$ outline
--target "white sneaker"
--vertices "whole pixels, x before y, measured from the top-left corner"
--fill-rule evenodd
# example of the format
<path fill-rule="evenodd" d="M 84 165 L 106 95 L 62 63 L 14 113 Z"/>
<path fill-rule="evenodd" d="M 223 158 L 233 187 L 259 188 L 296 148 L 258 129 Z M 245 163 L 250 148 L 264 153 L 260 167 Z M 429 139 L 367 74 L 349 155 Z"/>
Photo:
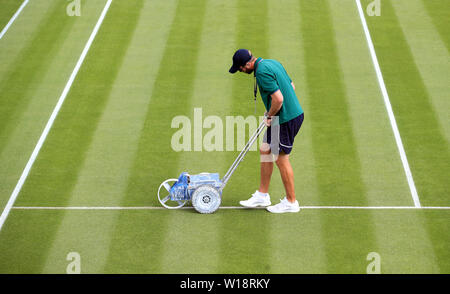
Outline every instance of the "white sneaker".
<path fill-rule="evenodd" d="M 270 205 L 271 205 L 270 196 L 268 193 L 267 196 L 265 196 L 261 195 L 259 191 L 256 191 L 249 200 L 240 201 L 240 204 L 245 207 L 251 208 L 262 207 L 266 207 Z"/>
<path fill-rule="evenodd" d="M 299 212 L 300 210 L 299 204 L 297 200 L 293 203 L 289 202 L 286 198 L 281 199 L 279 204 L 267 207 L 267 209 L 269 212 L 276 213 L 295 212 Z"/>

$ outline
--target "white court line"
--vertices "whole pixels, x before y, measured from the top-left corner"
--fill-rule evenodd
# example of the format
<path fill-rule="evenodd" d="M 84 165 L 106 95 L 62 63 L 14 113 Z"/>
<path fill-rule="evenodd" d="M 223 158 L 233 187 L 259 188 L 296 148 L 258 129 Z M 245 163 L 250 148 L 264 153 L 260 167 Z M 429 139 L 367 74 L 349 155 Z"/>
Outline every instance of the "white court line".
<path fill-rule="evenodd" d="M 25 206 L 17 206 L 11 208 L 18 210 L 169 210 L 169 209 L 162 207 L 145 206 L 129 207 L 117 207 L 95 206 L 57 207 L 53 207 Z M 300 206 L 301 209 L 338 209 L 345 210 L 349 209 L 358 210 L 403 210 L 407 209 L 418 210 L 424 209 L 445 210 L 449 210 L 450 207 L 426 207 L 404 206 Z M 223 206 L 218 209 L 239 209 L 252 210 L 241 206 Z M 181 209 L 194 209 L 192 206 L 178 208 Z M 255 208 L 258 209 L 266 209 L 264 208 Z"/>
<path fill-rule="evenodd" d="M 0 33 L 0 40 L 5 35 L 9 28 L 15 20 L 19 15 L 26 5 L 28 4 L 29 0 L 25 0 L 14 15 L 13 16 L 4 28 Z"/>
<path fill-rule="evenodd" d="M 390 101 L 384 81 L 378 61 L 366 21 L 363 10 L 361 5 L 360 0 L 355 0 L 357 5 L 361 21 L 365 34 L 367 42 L 380 87 L 384 100 L 387 111 L 396 142 L 400 155 L 400 156 L 406 176 L 415 207 L 421 207 L 418 195 L 411 172 L 405 152 L 395 118 Z"/>
<path fill-rule="evenodd" d="M 104 19 L 112 1 L 113 0 L 108 0 L 93 31 L 92 32 L 70 77 L 45 127 L 43 132 L 36 145 L 28 162 L 27 163 L 23 172 L 0 217 L 0 231 L 10 211 L 13 206 L 18 195 L 41 148 L 43 144 L 66 97 L 80 68 L 81 67 L 93 41 Z"/>

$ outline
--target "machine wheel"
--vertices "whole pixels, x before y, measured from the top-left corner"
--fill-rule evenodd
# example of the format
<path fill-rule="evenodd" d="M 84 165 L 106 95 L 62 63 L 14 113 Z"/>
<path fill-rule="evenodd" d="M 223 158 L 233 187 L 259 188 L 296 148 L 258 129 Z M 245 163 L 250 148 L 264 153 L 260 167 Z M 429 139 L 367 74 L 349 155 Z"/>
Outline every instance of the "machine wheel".
<path fill-rule="evenodd" d="M 209 214 L 215 212 L 219 208 L 221 201 L 221 195 L 217 189 L 209 185 L 201 185 L 193 192 L 191 201 L 193 206 L 197 212 L 204 214 Z"/>
<path fill-rule="evenodd" d="M 179 180 L 177 179 L 169 179 L 165 181 L 159 186 L 158 193 L 158 199 L 161 204 L 165 207 L 169 209 L 176 209 L 180 208 L 185 205 L 188 200 L 182 200 L 172 201 L 170 198 L 170 192 L 169 194 L 170 188 Z"/>

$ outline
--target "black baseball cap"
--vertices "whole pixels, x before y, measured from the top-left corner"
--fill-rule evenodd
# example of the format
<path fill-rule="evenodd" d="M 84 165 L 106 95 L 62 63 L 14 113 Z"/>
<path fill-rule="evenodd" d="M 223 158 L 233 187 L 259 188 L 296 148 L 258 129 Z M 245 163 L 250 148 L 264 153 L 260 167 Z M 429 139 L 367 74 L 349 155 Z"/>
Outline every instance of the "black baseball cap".
<path fill-rule="evenodd" d="M 229 68 L 229 72 L 233 74 L 238 70 L 239 70 L 240 66 L 244 66 L 247 62 L 251 60 L 252 55 L 251 55 L 249 50 L 245 49 L 238 49 L 233 56 L 232 61 L 233 59 L 233 63 L 230 69 Z"/>

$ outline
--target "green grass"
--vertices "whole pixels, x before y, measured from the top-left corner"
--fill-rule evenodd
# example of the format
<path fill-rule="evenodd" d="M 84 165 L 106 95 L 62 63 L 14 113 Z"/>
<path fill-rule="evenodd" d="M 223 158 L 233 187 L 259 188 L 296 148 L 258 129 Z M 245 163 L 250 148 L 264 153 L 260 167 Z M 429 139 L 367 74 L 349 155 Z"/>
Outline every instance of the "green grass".
<path fill-rule="evenodd" d="M 15 0 L 4 0 L 6 1 L 2 1 L 1 6 L 2 4 L 2 8 L 0 11 L 0 32 L 6 26 L 17 10 L 20 6 L 22 2 Z"/>
<path fill-rule="evenodd" d="M 351 123 L 341 71 L 338 62 L 330 9 L 328 1 L 301 1 L 302 30 L 305 47 L 306 80 L 308 85 L 310 104 L 309 112 L 305 114 L 305 121 L 310 117 L 312 137 L 312 147 L 316 166 L 321 167 L 315 169 L 319 187 L 319 203 L 337 202 L 342 204 L 349 203 L 362 206 L 367 206 L 364 184 L 362 180 L 360 163 Z M 333 235 L 332 242 L 324 242 L 328 263 L 327 272 L 351 271 L 351 266 L 346 268 L 342 266 L 349 257 L 345 254 L 336 254 L 342 251 L 337 241 L 342 234 L 333 227 L 336 220 L 323 213 L 322 220 L 323 225 L 322 234 L 328 237 Z M 363 213 L 359 220 L 359 227 L 367 233 L 360 240 L 360 246 L 367 248 L 373 247 L 376 243 L 372 234 L 372 222 L 370 213 Z M 330 124 L 336 127 L 329 128 Z M 342 258 L 341 262 L 337 261 Z"/>
<path fill-rule="evenodd" d="M 180 114 L 194 120 L 194 108 L 202 107 L 202 117 L 217 116 L 225 123 L 226 116 L 260 116 L 265 111 L 259 97 L 254 114 L 253 75 L 228 74 L 233 52 L 239 48 L 249 48 L 258 57 L 277 59 L 284 65 L 296 85 L 296 93 L 305 112 L 305 121 L 295 143 L 291 159 L 295 175 L 296 194 L 301 206 L 409 206 L 413 203 L 354 0 L 294 0 L 222 1 L 208 0 L 182 1 L 114 0 L 30 173 L 0 233 L 0 273 L 66 273 L 68 252 L 80 253 L 83 273 L 366 273 L 367 255 L 372 251 L 381 254 L 381 273 L 450 273 L 448 209 L 304 209 L 299 214 L 275 215 L 262 210 L 220 209 L 212 215 L 201 215 L 192 210 L 22 210 L 20 206 L 88 206 L 160 207 L 156 194 L 160 183 L 181 173 L 219 172 L 222 177 L 239 151 L 175 151 L 171 149 L 172 119 Z M 382 0 L 381 15 L 366 18 L 422 206 L 449 206 L 448 165 L 449 159 L 447 119 L 443 110 L 450 89 L 442 80 L 450 68 L 443 61 L 448 53 L 448 12 L 442 9 L 445 2 L 413 0 L 394 2 Z M 107 0 L 81 2 L 81 17 L 70 17 L 65 14 L 65 3 L 60 1 L 34 0 L 26 7 L 0 43 L 0 130 L 0 212 L 4 208 Z M 259 185 L 259 154 L 252 150 L 238 167 L 223 193 L 222 206 L 239 206 L 238 201 L 250 196 Z M 275 203 L 285 195 L 279 172 L 275 166 L 269 191 Z M 8 21 L 20 3 L 9 1 L 0 14 L 0 26 Z M 431 35 L 439 38 L 432 51 L 421 43 Z M 362 0 L 363 9 L 372 1 Z M 414 15 L 414 26 L 407 18 Z M 211 129 L 202 129 L 203 137 Z"/>
<path fill-rule="evenodd" d="M 449 11 L 445 8 L 445 3 L 441 1 L 433 0 L 429 1 L 425 0 L 422 0 L 427 12 L 432 19 L 438 33 L 439 33 L 440 37 L 443 40 L 448 52 L 450 49 L 450 37 L 448 33 L 448 29 L 450 25 Z"/>
<path fill-rule="evenodd" d="M 65 106 L 61 111 L 51 133 L 48 138 L 40 156 L 35 165 L 35 177 L 31 176 L 23 189 L 23 195 L 30 193 L 30 197 L 23 196 L 24 205 L 31 205 L 43 201 L 50 205 L 65 205 L 68 201 L 80 170 L 88 148 L 92 141 L 94 132 L 110 93 L 116 75 L 130 40 L 133 27 L 137 18 L 141 2 L 135 1 L 136 10 L 126 10 L 122 5 L 128 5 L 123 2 L 116 2 L 105 21 L 96 43 L 92 46 L 92 53 L 85 60 L 86 66 L 81 69 L 69 95 Z M 49 182 L 41 181 L 42 175 L 46 175 Z M 54 14 L 60 14 L 59 10 Z M 91 87 L 85 87 L 87 83 Z M 135 20 L 130 22 L 128 19 Z M 39 197 L 36 201 L 35 197 Z"/>
<path fill-rule="evenodd" d="M 41 83 L 56 52 L 62 44 L 61 40 L 73 24 L 73 20 L 65 21 L 66 17 L 60 11 L 64 7 L 63 3 L 55 2 L 48 13 L 46 19 L 41 22 L 38 30 L 41 34 L 34 35 L 34 38 L 29 42 L 27 47 L 23 48 L 10 67 L 7 71 L 7 75 L 0 82 L 0 90 L 2 93 L 4 105 L 1 109 L 0 115 L 1 119 L 0 124 L 0 136 L 4 139 L 3 142 L 7 142 L 13 128 L 9 125 L 17 125 L 20 118 L 20 113 L 24 111 L 30 101 L 25 99 L 28 91 L 32 91 Z M 5 147 L 3 143 L 0 148 Z"/>
<path fill-rule="evenodd" d="M 405 147 L 407 157 L 413 159 L 410 163 L 412 172 L 416 182 L 419 195 L 423 205 L 436 206 L 443 206 L 448 205 L 450 201 L 449 197 L 445 197 L 450 189 L 448 178 L 450 171 L 450 156 L 448 143 L 439 125 L 436 113 L 431 103 L 431 98 L 415 63 L 408 45 L 402 32 L 390 2 L 386 1 L 384 5 L 384 12 L 379 19 L 369 18 L 369 24 L 375 28 L 372 32 L 375 48 L 378 54 L 381 68 L 390 97 L 393 109 Z"/>

